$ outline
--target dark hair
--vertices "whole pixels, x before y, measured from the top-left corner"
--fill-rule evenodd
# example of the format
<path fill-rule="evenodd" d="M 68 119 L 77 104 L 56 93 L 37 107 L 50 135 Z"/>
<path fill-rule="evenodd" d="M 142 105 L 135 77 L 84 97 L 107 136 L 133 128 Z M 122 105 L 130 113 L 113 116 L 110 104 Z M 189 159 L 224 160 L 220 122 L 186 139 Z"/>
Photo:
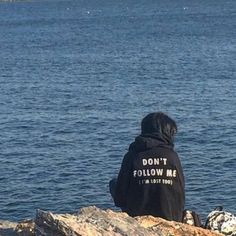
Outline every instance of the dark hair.
<path fill-rule="evenodd" d="M 141 130 L 142 134 L 158 134 L 169 142 L 173 142 L 174 135 L 177 133 L 177 126 L 175 121 L 168 116 L 162 112 L 153 112 L 155 113 L 151 113 L 144 117 L 141 123 Z"/>

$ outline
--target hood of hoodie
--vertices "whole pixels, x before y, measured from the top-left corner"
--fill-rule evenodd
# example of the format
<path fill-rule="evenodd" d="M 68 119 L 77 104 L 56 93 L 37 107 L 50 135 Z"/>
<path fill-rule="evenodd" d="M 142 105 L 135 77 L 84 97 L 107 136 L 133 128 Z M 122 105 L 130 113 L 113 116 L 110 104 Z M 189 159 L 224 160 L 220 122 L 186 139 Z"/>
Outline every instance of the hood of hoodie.
<path fill-rule="evenodd" d="M 130 144 L 129 149 L 130 151 L 134 151 L 138 152 L 143 151 L 154 148 L 155 147 L 163 147 L 171 149 L 173 149 L 174 145 L 173 144 L 168 142 L 162 137 L 158 134 L 142 134 L 136 137 L 134 142 Z"/>

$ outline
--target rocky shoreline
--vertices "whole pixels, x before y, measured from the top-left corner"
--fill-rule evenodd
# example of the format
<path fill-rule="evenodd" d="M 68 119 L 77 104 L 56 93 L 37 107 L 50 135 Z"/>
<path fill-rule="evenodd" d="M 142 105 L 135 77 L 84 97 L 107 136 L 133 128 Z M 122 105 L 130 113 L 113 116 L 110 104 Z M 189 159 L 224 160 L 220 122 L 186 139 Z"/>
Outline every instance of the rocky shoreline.
<path fill-rule="evenodd" d="M 192 226 L 185 224 L 171 221 L 167 221 L 161 218 L 149 216 L 136 217 L 134 218 L 129 216 L 125 213 L 117 212 L 110 210 L 103 210 L 94 206 L 82 208 L 77 214 L 53 214 L 55 213 L 39 210 L 37 212 L 34 220 L 26 220 L 22 222 L 18 222 L 0 221 L 0 236 L 218 236 L 223 235 L 218 233 L 198 227 Z"/>

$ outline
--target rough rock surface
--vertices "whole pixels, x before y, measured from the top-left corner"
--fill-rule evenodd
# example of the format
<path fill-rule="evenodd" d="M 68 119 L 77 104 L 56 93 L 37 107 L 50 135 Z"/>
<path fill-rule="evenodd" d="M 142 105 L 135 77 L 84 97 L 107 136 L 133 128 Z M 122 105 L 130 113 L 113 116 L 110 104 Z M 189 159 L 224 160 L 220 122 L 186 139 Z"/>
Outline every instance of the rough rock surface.
<path fill-rule="evenodd" d="M 35 222 L 36 224 L 36 236 L 42 236 L 47 235 L 54 236 L 78 236 L 76 235 L 85 236 L 128 236 L 126 235 L 135 236 L 200 236 L 216 236 L 222 235 L 198 227 L 194 227 L 189 225 L 165 220 L 157 217 L 147 216 L 133 218 L 124 213 L 118 213 L 111 210 L 104 210 L 94 207 L 88 207 L 86 208 L 82 208 L 80 212 L 76 215 L 63 214 L 53 214 L 49 212 L 38 211 Z"/>
<path fill-rule="evenodd" d="M 17 225 L 17 223 L 8 221 L 0 221 L 0 236 L 15 236 L 17 235 L 15 231 L 15 229 Z"/>
<path fill-rule="evenodd" d="M 166 236 L 173 236 L 171 235 L 178 236 L 210 236 L 223 235 L 209 230 L 204 229 L 199 227 L 191 226 L 187 224 L 180 223 L 172 221 L 168 221 L 161 218 L 149 216 L 143 216 L 141 217 L 136 217 L 136 220 L 139 222 L 140 226 L 151 229 L 155 232 L 157 230 L 161 232 L 161 235 Z"/>
<path fill-rule="evenodd" d="M 34 221 L 26 221 L 17 224 L 15 223 L 3 226 L 0 222 L 0 236 L 216 236 L 223 235 L 205 229 L 171 221 L 167 221 L 158 217 L 146 216 L 132 218 L 125 213 L 117 212 L 110 210 L 103 210 L 96 207 L 85 207 L 87 208 L 82 208 L 78 214 L 55 214 L 46 211 L 38 210 Z"/>
<path fill-rule="evenodd" d="M 85 236 L 107 236 L 112 235 L 116 236 L 125 235 L 147 235 L 154 236 L 155 234 L 150 230 L 140 226 L 136 220 L 123 213 L 118 214 L 110 210 L 104 211 L 95 207 L 90 207 L 86 208 L 83 208 L 78 215 L 67 215 L 69 214 L 59 215 L 53 214 L 49 212 L 38 211 L 36 218 L 36 236 L 51 235 L 56 235 L 60 236 L 69 235 L 74 236 L 78 235 Z M 160 234 L 156 234 L 157 236 Z"/>

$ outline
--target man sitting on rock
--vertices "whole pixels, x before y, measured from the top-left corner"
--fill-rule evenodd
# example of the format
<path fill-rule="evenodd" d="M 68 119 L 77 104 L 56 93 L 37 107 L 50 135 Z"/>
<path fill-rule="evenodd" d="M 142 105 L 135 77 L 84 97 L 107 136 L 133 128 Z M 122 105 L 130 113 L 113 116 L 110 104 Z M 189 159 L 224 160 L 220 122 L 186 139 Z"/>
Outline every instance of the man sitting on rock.
<path fill-rule="evenodd" d="M 181 222 L 184 208 L 185 198 L 185 182 L 180 160 L 177 154 L 174 150 L 174 136 L 178 130 L 175 121 L 165 114 L 160 112 L 148 114 L 141 122 L 141 133 L 129 147 L 128 151 L 124 157 L 118 177 L 118 178 L 110 181 L 110 192 L 114 199 L 115 205 L 119 207 L 131 216 L 136 216 L 149 215 L 161 217 L 168 220 L 172 220 Z"/>

